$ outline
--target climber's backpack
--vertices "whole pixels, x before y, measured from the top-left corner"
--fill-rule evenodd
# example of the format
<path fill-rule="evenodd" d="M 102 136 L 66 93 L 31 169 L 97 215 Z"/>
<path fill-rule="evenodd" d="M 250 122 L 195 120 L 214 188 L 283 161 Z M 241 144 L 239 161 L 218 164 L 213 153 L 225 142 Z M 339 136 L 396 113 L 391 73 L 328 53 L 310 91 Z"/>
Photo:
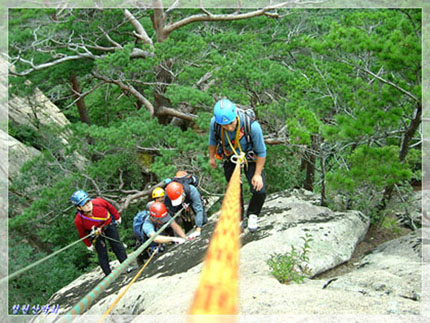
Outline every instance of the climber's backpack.
<path fill-rule="evenodd" d="M 142 239 L 142 233 L 143 225 L 146 219 L 149 215 L 149 211 L 145 210 L 143 211 L 139 211 L 133 220 L 133 231 L 135 236 L 140 240 Z"/>
<path fill-rule="evenodd" d="M 199 183 L 199 179 L 196 175 L 190 174 L 185 171 L 178 171 L 176 174 L 176 176 L 172 178 L 172 181 L 179 182 L 177 183 L 192 185 L 196 187 L 197 187 Z"/>

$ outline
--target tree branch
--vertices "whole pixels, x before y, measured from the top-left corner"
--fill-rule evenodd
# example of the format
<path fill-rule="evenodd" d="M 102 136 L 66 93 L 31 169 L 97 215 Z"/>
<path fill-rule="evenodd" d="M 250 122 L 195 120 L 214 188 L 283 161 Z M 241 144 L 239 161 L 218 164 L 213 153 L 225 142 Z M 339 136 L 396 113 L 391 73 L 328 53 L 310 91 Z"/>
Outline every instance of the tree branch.
<path fill-rule="evenodd" d="M 137 90 L 131 85 L 127 85 L 122 82 L 118 80 L 109 79 L 96 73 L 97 72 L 92 72 L 92 74 L 95 78 L 100 79 L 108 83 L 116 84 L 118 86 L 123 90 L 127 91 L 137 98 L 141 103 L 145 106 L 152 116 L 154 115 L 154 108 L 151 102 L 145 97 Z"/>
<path fill-rule="evenodd" d="M 137 193 L 127 196 L 120 204 L 120 206 L 118 210 L 120 213 L 126 209 L 127 209 L 131 202 L 135 200 L 143 197 L 148 196 L 151 194 L 153 189 L 157 187 L 164 187 L 165 184 L 164 181 L 163 181 L 147 190 L 141 191 Z"/>
<path fill-rule="evenodd" d="M 390 81 L 386 80 L 378 75 L 365 68 L 362 68 L 358 67 L 362 70 L 367 73 L 371 75 L 382 82 L 391 86 L 395 88 L 406 95 L 413 99 L 414 101 L 419 102 L 420 102 L 420 99 L 415 96 L 411 93 L 406 90 L 395 84 Z"/>
<path fill-rule="evenodd" d="M 182 119 L 194 122 L 197 118 L 197 116 L 193 114 L 189 114 L 181 112 L 177 110 L 163 106 L 161 106 L 158 111 L 157 114 L 158 115 L 166 115 L 179 118 Z"/>
<path fill-rule="evenodd" d="M 115 47 L 115 48 L 119 49 L 123 49 L 123 48 L 119 43 L 115 41 L 108 35 L 106 31 L 104 31 L 100 26 L 98 27 L 100 31 L 104 34 L 108 41 L 114 45 Z"/>
<path fill-rule="evenodd" d="M 228 14 L 214 15 L 202 7 L 200 8 L 205 14 L 191 16 L 183 19 L 177 22 L 169 24 L 164 27 L 164 32 L 168 34 L 177 29 L 188 24 L 196 22 L 205 21 L 228 21 L 246 19 L 264 15 L 274 18 L 278 18 L 280 16 L 276 13 L 272 13 L 268 12 L 268 11 L 289 6 L 287 5 L 320 4 L 326 2 L 326 0 L 314 1 L 310 1 L 290 0 L 277 4 L 268 6 L 261 9 L 246 13 L 241 14 L 237 12 L 233 14 Z M 241 5 L 239 1 L 239 8 Z"/>
<path fill-rule="evenodd" d="M 152 49 L 153 47 L 153 43 L 152 39 L 148 36 L 145 30 L 138 20 L 126 9 L 125 9 L 124 13 L 126 17 L 130 22 L 136 30 L 136 31 L 138 31 L 133 34 L 145 43 L 145 44 L 149 44 Z"/>
<path fill-rule="evenodd" d="M 23 71 L 22 72 L 18 72 L 14 71 L 14 68 L 10 67 L 8 72 L 12 75 L 19 76 L 25 76 L 35 71 L 37 71 L 50 67 L 69 61 L 77 60 L 80 59 L 87 58 L 95 60 L 98 57 L 91 53 L 87 52 L 88 53 L 69 56 L 68 56 L 46 63 L 38 65 L 34 65 L 33 61 L 29 61 L 21 58 L 18 58 L 17 62 L 18 61 L 22 62 L 31 66 L 31 68 Z"/>
<path fill-rule="evenodd" d="M 84 93 L 80 93 L 76 92 L 73 88 L 71 88 L 72 92 L 76 95 L 78 95 L 75 100 L 65 107 L 65 109 L 66 109 L 75 104 L 75 103 L 89 94 L 93 92 L 102 85 L 105 84 L 101 82 L 99 83 L 91 89 Z"/>

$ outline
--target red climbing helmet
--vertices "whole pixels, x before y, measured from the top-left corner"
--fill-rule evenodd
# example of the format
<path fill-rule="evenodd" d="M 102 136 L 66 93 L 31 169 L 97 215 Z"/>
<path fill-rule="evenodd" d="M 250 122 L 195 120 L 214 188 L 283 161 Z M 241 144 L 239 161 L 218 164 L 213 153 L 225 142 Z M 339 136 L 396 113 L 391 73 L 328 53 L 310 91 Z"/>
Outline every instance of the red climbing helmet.
<path fill-rule="evenodd" d="M 156 218 L 161 218 L 165 217 L 168 213 L 165 205 L 161 202 L 155 202 L 151 204 L 149 212 L 150 212 L 150 215 Z"/>
<path fill-rule="evenodd" d="M 166 193 L 169 198 L 171 201 L 173 206 L 177 206 L 181 204 L 182 202 L 182 196 L 184 191 L 183 186 L 182 184 L 172 181 L 174 182 L 169 183 L 166 188 Z"/>

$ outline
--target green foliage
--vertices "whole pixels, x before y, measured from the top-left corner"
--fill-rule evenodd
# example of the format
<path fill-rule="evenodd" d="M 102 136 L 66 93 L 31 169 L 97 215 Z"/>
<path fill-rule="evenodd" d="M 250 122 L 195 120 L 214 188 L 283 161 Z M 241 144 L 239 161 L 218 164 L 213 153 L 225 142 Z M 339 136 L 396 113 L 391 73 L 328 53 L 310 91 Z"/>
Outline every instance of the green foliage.
<path fill-rule="evenodd" d="M 40 304 L 41 306 L 47 304 L 50 297 L 57 291 L 84 273 L 82 266 L 84 264 L 82 255 L 86 253 L 83 247 L 77 249 L 62 253 L 31 269 L 9 281 L 9 309 L 16 304 Z M 25 243 L 19 242 L 19 237 L 9 237 L 9 273 L 15 272 L 29 265 L 48 255 L 43 252 L 39 252 Z M 80 262 L 81 269 L 75 265 Z"/>
<path fill-rule="evenodd" d="M 270 267 L 272 273 L 281 283 L 286 284 L 290 283 L 292 281 L 296 283 L 303 283 L 305 278 L 311 275 L 311 271 L 308 266 L 309 260 L 308 254 L 310 250 L 310 246 L 309 243 L 313 240 L 310 234 L 306 234 L 305 237 L 300 238 L 304 240 L 304 244 L 300 250 L 297 249 L 291 244 L 291 250 L 285 254 L 275 253 L 271 255 L 267 262 Z"/>
<path fill-rule="evenodd" d="M 333 172 L 327 173 L 327 181 L 334 189 L 341 188 L 347 191 L 354 191 L 358 187 L 367 186 L 371 186 L 377 190 L 389 185 L 392 185 L 399 182 L 410 179 L 412 174 L 405 163 L 401 163 L 398 159 L 398 147 L 394 146 L 380 147 L 370 147 L 363 145 L 357 148 L 351 155 L 347 157 L 348 169 L 340 168 Z"/>
<path fill-rule="evenodd" d="M 150 15 L 154 12 L 146 9 L 130 9 L 154 42 L 154 49 L 134 37 L 135 28 L 124 19 L 124 9 L 68 9 L 55 21 L 56 9 L 10 9 L 9 16 L 9 55 L 45 64 L 61 57 L 86 53 L 85 48 L 58 44 L 63 40 L 85 45 L 95 57 L 73 60 L 31 73 L 26 77 L 9 77 L 10 94 L 27 97 L 38 87 L 64 112 L 72 124 L 64 129 L 40 129 L 35 131 L 28 127 L 10 124 L 10 135 L 41 150 L 42 154 L 25 164 L 9 188 L 9 232 L 28 239 L 33 233 L 45 243 L 42 247 L 45 254 L 78 238 L 73 223 L 74 209 L 68 200 L 75 189 L 85 189 L 94 197 L 100 193 L 116 202 L 123 200 L 129 192 L 140 191 L 184 168 L 199 176 L 204 192 L 222 194 L 226 186 L 222 168 L 211 169 L 207 157 L 208 133 L 213 106 L 217 99 L 227 97 L 236 103 L 253 107 L 266 137 L 288 136 L 289 145 L 269 145 L 265 170 L 269 193 L 300 186 L 304 179 L 303 161 L 312 153 L 315 158 L 315 189 L 319 191 L 325 183 L 329 206 L 360 209 L 376 221 L 384 216 L 372 213 L 386 186 L 395 184 L 405 191 L 409 181 L 421 177 L 420 134 L 414 134 L 409 152 L 404 162 L 398 161 L 401 141 L 419 104 L 413 97 L 421 98 L 421 11 L 416 9 L 278 9 L 279 19 L 271 19 L 265 16 L 245 20 L 191 23 L 175 30 L 162 42 L 157 41 Z M 307 260 L 307 247 L 300 251 L 293 248 L 287 255 L 274 255 L 271 261 L 279 276 L 286 281 L 304 281 L 299 265 Z M 184 121 L 180 127 L 174 126 L 170 116 L 151 116 L 144 105 L 129 90 L 118 87 L 118 81 L 136 90 L 156 108 L 162 106 L 199 116 L 195 122 Z M 92 125 L 82 124 L 70 88 L 70 76 L 77 76 L 83 93 L 90 92 L 83 98 Z M 120 227 L 121 240 L 133 246 L 132 221 L 136 211 L 144 207 L 146 201 L 140 201 L 122 212 L 123 223 Z M 71 253 L 73 268 L 61 285 L 85 269 L 96 266 L 96 258 L 81 255 L 83 244 Z M 168 22 L 178 21 L 193 14 L 201 14 L 199 9 L 170 10 Z M 17 243 L 13 255 L 22 254 L 21 262 L 31 262 L 27 245 Z M 22 293 L 29 297 L 31 290 L 44 290 L 40 280 Z M 13 299 L 19 302 L 19 290 L 24 291 L 23 281 L 13 292 Z M 23 71 L 30 66 L 18 61 L 15 65 L 16 71 Z M 67 145 L 58 138 L 61 131 L 69 133 Z M 211 10 L 214 14 L 235 12 L 229 8 Z M 143 58 L 131 55 L 143 51 L 152 54 Z M 320 161 L 325 161 L 325 175 Z M 35 34 L 40 42 L 35 44 Z"/>
<path fill-rule="evenodd" d="M 8 123 L 8 134 L 23 143 L 28 146 L 31 146 L 37 149 L 41 149 L 42 147 L 40 146 L 41 136 L 39 132 L 37 131 L 32 127 L 24 125 L 20 126 L 18 126 L 14 123 L 10 121 Z"/>
<path fill-rule="evenodd" d="M 270 166 L 265 168 L 266 180 L 268 192 L 269 193 L 282 191 L 287 189 L 300 186 L 304 179 L 304 174 L 300 170 L 300 160 L 296 152 L 292 148 L 283 146 L 267 146 L 267 155 L 271 159 L 267 162 Z"/>
<path fill-rule="evenodd" d="M 382 221 L 382 222 L 381 226 L 395 233 L 400 233 L 400 227 L 397 219 L 390 217 L 384 217 Z"/>
<path fill-rule="evenodd" d="M 296 114 L 296 118 L 292 118 L 288 119 L 287 124 L 290 135 L 291 141 L 295 143 L 302 144 L 311 145 L 311 135 L 319 133 L 319 128 L 321 123 L 313 112 L 302 107 L 298 109 Z"/>

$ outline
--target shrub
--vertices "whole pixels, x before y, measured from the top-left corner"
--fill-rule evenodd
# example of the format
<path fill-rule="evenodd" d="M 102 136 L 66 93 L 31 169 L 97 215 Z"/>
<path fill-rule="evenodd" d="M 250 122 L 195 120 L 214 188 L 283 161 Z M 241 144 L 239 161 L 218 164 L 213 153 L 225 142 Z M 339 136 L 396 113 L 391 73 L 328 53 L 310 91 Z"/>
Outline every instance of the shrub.
<path fill-rule="evenodd" d="M 276 253 L 271 255 L 271 257 L 267 260 L 267 264 L 270 266 L 271 272 L 281 283 L 287 284 L 292 281 L 296 283 L 302 283 L 306 277 L 310 276 L 311 272 L 310 268 L 308 266 L 309 260 L 308 255 L 310 247 L 309 244 L 312 240 L 310 233 L 301 238 L 304 240 L 304 244 L 300 251 L 291 244 L 291 251 L 284 254 Z"/>

